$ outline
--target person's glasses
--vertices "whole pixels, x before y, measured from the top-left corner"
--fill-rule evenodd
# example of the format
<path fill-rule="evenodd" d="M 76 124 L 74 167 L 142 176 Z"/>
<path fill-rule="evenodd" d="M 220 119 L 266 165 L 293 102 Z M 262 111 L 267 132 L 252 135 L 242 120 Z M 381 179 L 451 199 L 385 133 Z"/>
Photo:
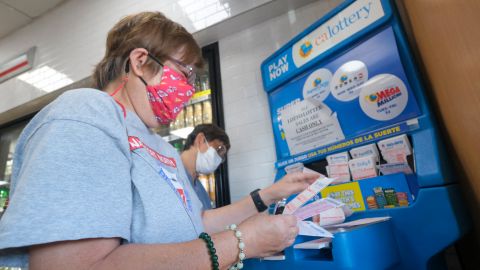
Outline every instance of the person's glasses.
<path fill-rule="evenodd" d="M 193 86 L 195 82 L 196 77 L 196 73 L 194 72 L 194 68 L 190 65 L 188 65 L 178 60 L 171 57 L 167 57 L 168 59 L 177 65 L 187 80 L 189 84 Z M 158 58 L 149 53 L 148 52 L 148 56 L 153 60 L 163 67 L 165 65 Z"/>
<path fill-rule="evenodd" d="M 214 148 L 219 156 L 222 158 L 222 162 L 224 162 L 226 159 L 227 153 L 227 149 L 225 145 L 220 145 Z"/>
<path fill-rule="evenodd" d="M 210 146 L 214 149 L 221 158 L 222 160 L 222 164 L 226 159 L 227 153 L 227 149 L 225 145 L 221 144 L 215 147 L 211 146 L 209 143 L 205 137 L 205 144 L 206 142 L 207 146 Z"/>
<path fill-rule="evenodd" d="M 181 67 L 182 71 L 187 79 L 189 83 L 193 85 L 195 81 L 196 77 L 196 73 L 194 72 L 194 68 L 190 65 L 188 65 L 178 60 L 171 57 L 168 58 L 168 59 L 176 64 Z"/>

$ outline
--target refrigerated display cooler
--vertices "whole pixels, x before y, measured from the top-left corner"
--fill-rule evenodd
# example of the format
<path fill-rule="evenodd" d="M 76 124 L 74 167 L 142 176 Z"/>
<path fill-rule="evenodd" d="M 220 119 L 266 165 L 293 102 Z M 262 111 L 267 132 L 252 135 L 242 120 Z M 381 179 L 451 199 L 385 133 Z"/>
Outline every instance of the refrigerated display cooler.
<path fill-rule="evenodd" d="M 348 205 L 353 213 L 346 221 L 357 221 L 364 218 L 386 217 L 370 224 L 354 226 L 339 225 L 334 229 L 332 238 L 313 249 L 295 248 L 295 245 L 313 238 L 299 235 L 294 246 L 285 250 L 285 256 L 272 260 L 247 260 L 245 267 L 251 269 L 444 269 L 442 251 L 454 243 L 468 231 L 470 222 L 461 199 L 457 178 L 453 173 L 432 112 L 425 94 L 424 85 L 418 71 L 394 2 L 389 0 L 347 0 L 317 21 L 265 60 L 261 66 L 263 85 L 268 96 L 276 150 L 277 180 L 284 176 L 286 166 L 300 162 L 306 167 L 338 179 L 317 196 L 334 198 Z M 344 160 L 336 164 L 335 157 Z"/>
<path fill-rule="evenodd" d="M 185 140 L 189 134 L 193 131 L 194 127 L 200 124 L 215 124 L 224 129 L 223 108 L 219 58 L 218 43 L 213 43 L 202 48 L 202 53 L 206 64 L 203 69 L 197 71 L 195 86 L 195 94 L 189 102 L 177 117 L 175 121 L 168 126 L 162 126 L 155 131 L 176 148 L 179 153 L 183 151 Z M 219 207 L 230 204 L 230 198 L 228 176 L 227 161 L 222 163 L 218 169 L 213 173 L 209 175 L 199 175 L 198 179 L 202 184 L 209 195 L 211 201 L 212 207 Z"/>
<path fill-rule="evenodd" d="M 156 130 L 163 138 L 171 143 L 179 151 L 183 150 L 183 141 L 195 125 L 202 123 L 213 123 L 224 129 L 223 109 L 219 60 L 218 43 L 213 43 L 202 48 L 202 53 L 206 63 L 204 69 L 198 71 L 197 78 L 195 84 L 196 92 L 190 103 L 186 107 L 183 113 L 179 115 L 176 121 L 169 126 L 165 126 Z M 21 132 L 28 122 L 36 113 L 32 113 L 24 117 L 10 121 L 0 127 L 0 219 L 8 197 L 8 188 L 10 180 L 13 156 L 17 139 Z M 223 162 L 213 175 L 200 175 L 199 179 L 206 189 L 211 199 L 213 206 L 219 207 L 230 203 L 230 199 L 227 162 Z M 60 94 L 68 89 L 84 87 L 88 87 L 91 82 L 88 78 L 58 90 Z"/>
<path fill-rule="evenodd" d="M 26 125 L 28 121 L 22 121 L 16 124 L 0 130 L 0 219 L 3 214 L 4 210 L 8 207 L 9 191 L 9 184 L 11 179 L 13 160 L 13 156 L 17 140 L 21 132 Z"/>

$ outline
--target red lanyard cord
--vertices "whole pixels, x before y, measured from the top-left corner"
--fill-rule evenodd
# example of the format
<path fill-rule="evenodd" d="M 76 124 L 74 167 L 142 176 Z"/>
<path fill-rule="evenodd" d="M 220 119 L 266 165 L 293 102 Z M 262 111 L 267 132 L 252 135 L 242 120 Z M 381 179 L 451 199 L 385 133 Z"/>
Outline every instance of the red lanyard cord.
<path fill-rule="evenodd" d="M 123 104 L 121 103 L 115 98 L 113 97 L 122 89 L 123 89 L 126 84 L 128 80 L 128 78 L 126 75 L 122 80 L 122 82 L 110 95 L 121 108 L 122 109 L 124 118 L 126 118 L 126 110 Z"/>

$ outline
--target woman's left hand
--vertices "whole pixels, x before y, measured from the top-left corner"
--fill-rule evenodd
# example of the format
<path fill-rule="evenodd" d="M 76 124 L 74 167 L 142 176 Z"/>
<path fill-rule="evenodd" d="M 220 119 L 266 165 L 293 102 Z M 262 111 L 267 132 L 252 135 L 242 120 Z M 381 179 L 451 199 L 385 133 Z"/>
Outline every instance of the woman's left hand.
<path fill-rule="evenodd" d="M 265 203 L 265 204 L 269 205 L 283 198 L 286 198 L 293 194 L 299 193 L 306 189 L 309 185 L 316 181 L 322 174 L 305 173 L 297 172 L 295 173 L 287 174 L 281 179 L 272 185 L 260 191 L 260 196 Z"/>

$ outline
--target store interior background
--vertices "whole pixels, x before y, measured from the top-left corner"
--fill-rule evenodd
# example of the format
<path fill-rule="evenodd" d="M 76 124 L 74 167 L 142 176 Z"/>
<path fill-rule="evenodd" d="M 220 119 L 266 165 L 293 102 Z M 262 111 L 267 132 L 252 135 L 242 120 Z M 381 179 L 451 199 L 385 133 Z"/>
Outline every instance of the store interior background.
<path fill-rule="evenodd" d="M 237 201 L 254 189 L 265 187 L 273 181 L 274 175 L 275 150 L 267 99 L 262 86 L 259 69 L 261 61 L 297 34 L 342 2 L 341 0 L 219 0 L 69 0 L 65 1 L 55 0 L 0 0 L 0 18 L 10 24 L 0 23 L 0 64 L 26 51 L 33 46 L 37 47 L 34 70 L 46 66 L 56 71 L 49 80 L 56 77 L 58 88 L 50 88 L 46 91 L 35 87 L 17 78 L 11 79 L 0 84 L 0 126 L 37 111 L 44 103 L 58 95 L 66 85 L 83 82 L 90 76 L 94 66 L 103 56 L 106 33 L 117 20 L 125 15 L 147 10 L 157 10 L 183 25 L 194 34 L 201 47 L 217 41 L 219 45 L 225 126 L 231 140 L 232 147 L 228 157 L 231 201 Z M 472 30 L 479 24 L 480 0 L 405 0 L 397 1 L 403 8 L 405 21 L 410 25 L 410 35 L 416 45 L 419 64 L 428 85 L 429 96 L 437 114 L 439 125 L 442 130 L 469 208 L 476 225 L 476 232 L 463 242 L 463 256 L 473 264 L 474 256 L 467 256 L 480 241 L 480 144 L 477 139 L 480 132 L 480 46 L 480 31 Z"/>

